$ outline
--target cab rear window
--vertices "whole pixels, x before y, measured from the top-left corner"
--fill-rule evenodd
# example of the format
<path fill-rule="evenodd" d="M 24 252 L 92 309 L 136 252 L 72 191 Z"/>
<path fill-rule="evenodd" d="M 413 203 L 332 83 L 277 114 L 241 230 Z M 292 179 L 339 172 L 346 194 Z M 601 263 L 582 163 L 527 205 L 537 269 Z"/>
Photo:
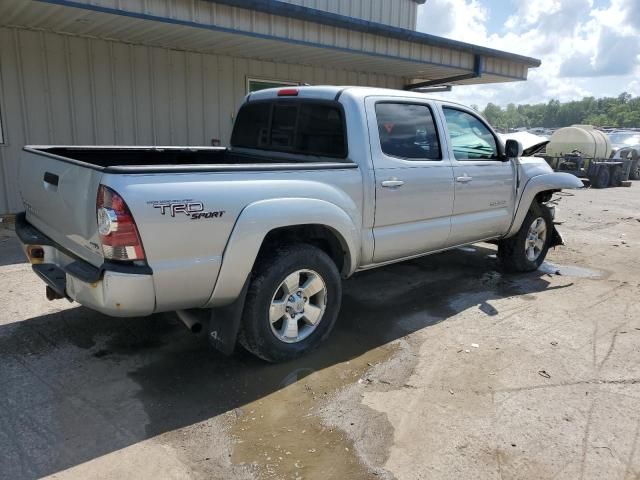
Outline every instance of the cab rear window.
<path fill-rule="evenodd" d="M 232 134 L 231 147 L 269 150 L 297 154 L 337 158 L 347 158 L 346 131 L 343 112 L 339 104 L 334 102 L 288 100 L 278 100 L 276 101 L 258 101 L 245 103 L 239 110 Z"/>

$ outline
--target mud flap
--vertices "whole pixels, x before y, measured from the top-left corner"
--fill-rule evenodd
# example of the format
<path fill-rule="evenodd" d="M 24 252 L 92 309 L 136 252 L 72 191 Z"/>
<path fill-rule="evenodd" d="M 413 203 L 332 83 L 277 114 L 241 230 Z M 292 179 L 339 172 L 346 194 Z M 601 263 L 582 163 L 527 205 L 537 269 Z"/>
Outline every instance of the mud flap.
<path fill-rule="evenodd" d="M 561 235 L 557 229 L 554 224 L 552 231 L 550 246 L 550 247 L 554 247 L 558 246 L 565 245 L 564 239 L 563 239 Z"/>
<path fill-rule="evenodd" d="M 232 303 L 228 305 L 211 309 L 211 313 L 208 322 L 208 338 L 211 345 L 226 356 L 231 355 L 234 351 L 241 324 L 243 311 L 247 292 L 249 284 L 248 278 L 243 288 L 237 299 Z"/>

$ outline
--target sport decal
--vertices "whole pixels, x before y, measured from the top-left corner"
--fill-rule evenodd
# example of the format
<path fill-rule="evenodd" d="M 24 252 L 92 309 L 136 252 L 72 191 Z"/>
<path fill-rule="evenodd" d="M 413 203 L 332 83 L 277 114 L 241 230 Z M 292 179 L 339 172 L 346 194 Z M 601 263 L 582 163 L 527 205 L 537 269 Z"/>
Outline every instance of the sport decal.
<path fill-rule="evenodd" d="M 173 217 L 178 217 L 185 215 L 189 217 L 193 220 L 220 218 L 224 215 L 225 211 L 223 210 L 205 210 L 204 202 L 196 201 L 189 199 L 184 200 L 152 201 L 146 203 L 159 210 L 161 215 L 165 215 Z"/>

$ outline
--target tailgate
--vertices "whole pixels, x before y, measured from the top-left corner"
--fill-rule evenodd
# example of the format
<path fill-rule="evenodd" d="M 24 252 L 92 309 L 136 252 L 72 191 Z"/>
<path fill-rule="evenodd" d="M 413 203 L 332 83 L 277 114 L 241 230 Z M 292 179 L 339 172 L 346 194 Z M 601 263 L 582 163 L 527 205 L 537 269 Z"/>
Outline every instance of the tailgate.
<path fill-rule="evenodd" d="M 35 147 L 24 147 L 19 164 L 19 189 L 25 208 L 27 221 L 51 239 L 81 258 L 96 266 L 103 264 L 103 258 L 97 229 L 96 210 L 96 198 L 102 172 L 88 164 L 41 152 Z"/>

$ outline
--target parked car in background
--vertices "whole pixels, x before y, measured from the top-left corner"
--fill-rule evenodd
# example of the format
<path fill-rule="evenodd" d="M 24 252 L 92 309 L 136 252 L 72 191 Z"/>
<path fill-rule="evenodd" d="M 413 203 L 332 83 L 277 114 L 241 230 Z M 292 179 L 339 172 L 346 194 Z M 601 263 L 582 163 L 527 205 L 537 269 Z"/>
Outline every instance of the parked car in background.
<path fill-rule="evenodd" d="M 499 259 L 508 271 L 525 272 L 538 269 L 551 247 L 562 243 L 547 203 L 561 189 L 582 188 L 582 182 L 573 175 L 553 172 L 544 159 L 522 157 L 522 145 L 513 139 L 503 143 L 491 127 L 473 110 L 462 105 L 430 99 L 419 93 L 372 88 L 327 86 L 271 89 L 248 94 L 237 115 L 230 148 L 26 146 L 20 165 L 19 185 L 26 213 L 18 218 L 16 230 L 35 272 L 46 282 L 48 298 L 69 298 L 98 311 L 115 316 L 136 316 L 173 310 L 192 328 L 205 318 L 209 323 L 209 337 L 215 346 L 228 354 L 238 339 L 243 346 L 261 358 L 272 362 L 292 359 L 317 346 L 331 332 L 341 306 L 341 280 L 360 271 L 481 241 L 497 242 Z"/>

